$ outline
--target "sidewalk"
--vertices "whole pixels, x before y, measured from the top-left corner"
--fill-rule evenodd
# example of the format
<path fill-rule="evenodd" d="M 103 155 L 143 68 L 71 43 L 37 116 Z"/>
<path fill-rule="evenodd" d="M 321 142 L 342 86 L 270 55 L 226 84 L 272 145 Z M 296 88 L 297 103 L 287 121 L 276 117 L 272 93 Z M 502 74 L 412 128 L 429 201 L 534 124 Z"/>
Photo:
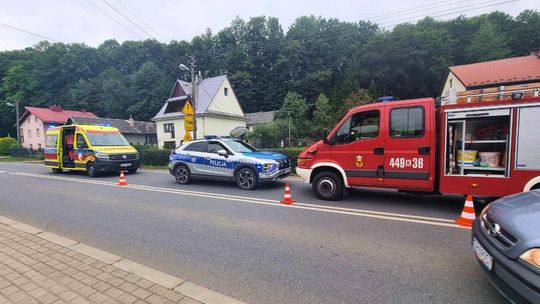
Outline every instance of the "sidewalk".
<path fill-rule="evenodd" d="M 0 304 L 9 303 L 114 303 L 149 303 L 153 304 L 164 303 L 197 304 L 238 304 L 242 302 L 212 291 L 176 277 L 158 271 L 151 268 L 49 232 L 0 216 Z"/>

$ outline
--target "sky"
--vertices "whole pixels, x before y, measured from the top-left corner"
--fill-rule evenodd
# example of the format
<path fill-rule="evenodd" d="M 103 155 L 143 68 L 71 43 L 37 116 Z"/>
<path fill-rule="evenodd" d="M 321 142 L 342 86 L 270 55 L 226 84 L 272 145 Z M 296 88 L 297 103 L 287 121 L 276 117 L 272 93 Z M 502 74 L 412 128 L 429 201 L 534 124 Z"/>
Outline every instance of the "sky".
<path fill-rule="evenodd" d="M 514 16 L 527 9 L 540 10 L 540 0 L 361 0 L 222 0 L 63 0 L 0 0 L 0 51 L 20 49 L 32 46 L 44 39 L 22 31 L 26 31 L 45 37 L 51 41 L 69 43 L 77 42 L 96 47 L 106 39 L 115 39 L 121 41 L 153 38 L 165 43 L 174 40 L 191 40 L 194 36 L 202 34 L 209 28 L 215 33 L 229 25 L 236 15 L 247 21 L 250 17 L 263 15 L 277 17 L 285 32 L 298 16 L 313 15 L 353 22 L 364 20 L 371 20 L 386 28 L 390 28 L 400 22 L 418 20 L 427 15 L 443 20 L 453 18 L 461 14 L 471 16 L 498 10 Z"/>

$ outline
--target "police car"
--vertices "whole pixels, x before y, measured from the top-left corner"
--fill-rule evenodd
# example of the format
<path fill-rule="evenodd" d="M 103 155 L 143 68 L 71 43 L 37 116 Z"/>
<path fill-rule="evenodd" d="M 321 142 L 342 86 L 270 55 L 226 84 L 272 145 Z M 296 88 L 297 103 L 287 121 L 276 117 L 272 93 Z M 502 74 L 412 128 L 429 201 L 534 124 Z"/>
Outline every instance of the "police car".
<path fill-rule="evenodd" d="M 178 147 L 169 156 L 169 171 L 175 177 L 177 182 L 181 184 L 188 184 L 194 179 L 231 180 L 235 181 L 240 189 L 247 190 L 252 190 L 262 183 L 277 181 L 286 177 L 290 174 L 291 170 L 290 160 L 283 154 L 259 150 L 240 140 L 232 138 L 219 138 L 215 137 L 187 142 Z"/>

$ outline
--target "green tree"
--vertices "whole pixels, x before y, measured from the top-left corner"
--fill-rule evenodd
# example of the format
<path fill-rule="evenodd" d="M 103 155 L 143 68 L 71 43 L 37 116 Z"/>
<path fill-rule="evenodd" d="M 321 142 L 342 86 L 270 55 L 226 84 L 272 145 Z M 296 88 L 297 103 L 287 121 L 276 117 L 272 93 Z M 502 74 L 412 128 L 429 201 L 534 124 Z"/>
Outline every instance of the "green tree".
<path fill-rule="evenodd" d="M 315 101 L 313 116 L 313 123 L 311 126 L 311 134 L 312 138 L 318 138 L 321 136 L 322 130 L 330 128 L 334 122 L 335 118 L 335 112 L 330 104 L 328 97 L 325 94 L 321 93 Z"/>
<path fill-rule="evenodd" d="M 288 138 L 289 126 L 292 139 L 299 139 L 308 135 L 308 126 L 309 128 L 307 117 L 309 106 L 306 100 L 302 96 L 295 92 L 288 92 L 285 97 L 282 106 L 276 113 L 276 124 L 281 132 L 282 138 Z"/>
<path fill-rule="evenodd" d="M 510 49 L 506 45 L 507 41 L 508 41 L 504 34 L 497 30 L 492 21 L 484 21 L 476 33 L 465 51 L 468 57 L 474 62 L 479 62 L 500 59 L 508 57 L 511 53 Z"/>

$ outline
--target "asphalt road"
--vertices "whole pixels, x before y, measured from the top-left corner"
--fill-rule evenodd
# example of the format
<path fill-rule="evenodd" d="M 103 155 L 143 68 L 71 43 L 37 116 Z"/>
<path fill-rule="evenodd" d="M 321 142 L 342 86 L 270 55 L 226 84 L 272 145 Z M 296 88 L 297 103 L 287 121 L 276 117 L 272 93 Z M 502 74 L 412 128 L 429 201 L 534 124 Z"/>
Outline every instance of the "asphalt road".
<path fill-rule="evenodd" d="M 240 191 L 234 184 L 202 181 L 186 186 L 177 185 L 172 176 L 165 172 L 145 171 L 126 176 L 129 187 L 117 187 L 118 176 L 110 175 L 92 179 L 77 173 L 52 174 L 49 169 L 35 164 L 0 163 L 0 214 L 83 242 L 178 276 L 230 296 L 252 303 L 505 303 L 485 277 L 470 250 L 470 230 L 456 227 L 452 221 L 461 211 L 464 199 L 459 196 L 416 196 L 385 190 L 364 189 L 351 191 L 350 196 L 339 202 L 324 202 L 315 198 L 309 185 L 290 178 L 293 196 L 299 202 L 289 206 L 278 203 L 283 194 L 283 183 L 265 186 L 255 191 Z"/>

